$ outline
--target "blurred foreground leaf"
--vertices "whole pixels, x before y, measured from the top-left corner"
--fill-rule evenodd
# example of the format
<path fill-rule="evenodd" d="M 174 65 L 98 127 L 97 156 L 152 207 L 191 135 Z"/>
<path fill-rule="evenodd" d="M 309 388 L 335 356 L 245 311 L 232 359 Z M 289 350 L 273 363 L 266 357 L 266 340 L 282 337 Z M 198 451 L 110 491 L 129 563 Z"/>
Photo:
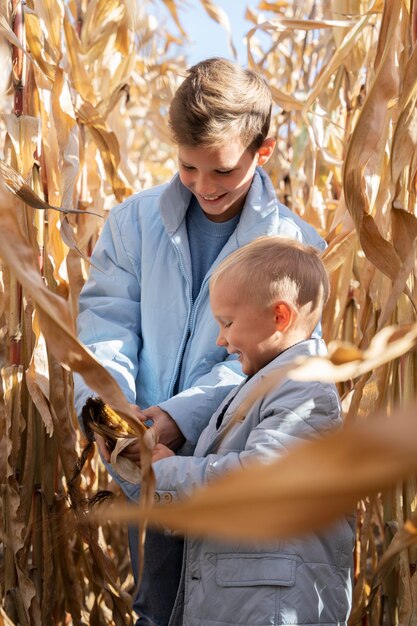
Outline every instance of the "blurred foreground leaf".
<path fill-rule="evenodd" d="M 339 517 L 352 512 L 358 499 L 391 486 L 417 469 L 417 422 L 415 418 L 415 405 L 406 409 L 400 409 L 390 416 L 376 415 L 364 422 L 357 422 L 341 428 L 338 432 L 315 441 L 299 445 L 278 461 L 267 464 L 256 464 L 233 472 L 196 491 L 192 496 L 168 505 L 155 506 L 147 512 L 149 523 L 194 535 L 229 540 L 245 540 L 251 542 L 261 539 L 284 538 L 319 530 Z M 118 503 L 115 507 L 103 508 L 95 516 L 102 521 L 108 519 L 125 523 L 138 520 L 139 510 L 137 506 Z"/>

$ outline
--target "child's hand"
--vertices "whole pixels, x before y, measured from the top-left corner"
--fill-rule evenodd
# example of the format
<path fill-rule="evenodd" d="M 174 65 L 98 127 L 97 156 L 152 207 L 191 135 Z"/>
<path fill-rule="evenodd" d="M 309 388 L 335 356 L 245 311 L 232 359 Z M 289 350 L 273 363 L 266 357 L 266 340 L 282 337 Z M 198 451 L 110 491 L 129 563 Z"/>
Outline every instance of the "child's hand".
<path fill-rule="evenodd" d="M 155 447 L 152 454 L 152 463 L 171 456 L 175 456 L 175 454 L 171 449 L 166 446 L 162 444 L 158 443 Z"/>

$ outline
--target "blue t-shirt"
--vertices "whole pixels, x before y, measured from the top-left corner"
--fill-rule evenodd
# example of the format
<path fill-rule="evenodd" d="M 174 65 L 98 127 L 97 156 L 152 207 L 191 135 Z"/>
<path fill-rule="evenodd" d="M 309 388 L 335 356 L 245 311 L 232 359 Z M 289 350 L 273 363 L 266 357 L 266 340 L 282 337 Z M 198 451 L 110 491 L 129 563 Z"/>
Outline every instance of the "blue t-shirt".
<path fill-rule="evenodd" d="M 192 291 L 193 301 L 196 300 L 205 276 L 236 227 L 240 217 L 240 214 L 224 222 L 214 222 L 209 219 L 200 206 L 195 196 L 192 196 L 189 207 L 186 214 L 186 222 L 192 266 Z"/>

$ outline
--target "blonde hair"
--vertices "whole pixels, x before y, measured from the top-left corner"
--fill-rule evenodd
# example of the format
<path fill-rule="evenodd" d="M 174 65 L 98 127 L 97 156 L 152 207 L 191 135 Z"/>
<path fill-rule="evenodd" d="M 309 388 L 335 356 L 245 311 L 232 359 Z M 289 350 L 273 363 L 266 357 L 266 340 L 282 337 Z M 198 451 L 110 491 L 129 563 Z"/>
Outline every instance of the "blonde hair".
<path fill-rule="evenodd" d="M 189 69 L 186 77 L 176 92 L 170 106 L 169 115 L 169 124 L 174 142 L 178 145 L 217 147 L 228 139 L 239 137 L 244 147 L 256 152 L 268 135 L 271 117 L 272 99 L 271 92 L 263 78 L 256 73 L 237 64 L 222 58 L 212 58 L 200 62 Z"/>
<path fill-rule="evenodd" d="M 320 319 L 323 308 L 329 298 L 329 279 L 318 250 L 312 246 L 303 244 L 295 240 L 278 236 L 265 236 L 257 239 L 233 252 L 214 271 L 210 280 L 210 290 L 214 289 L 217 284 L 225 279 L 239 290 L 239 296 L 265 309 L 278 301 L 284 301 L 300 313 L 312 331 Z"/>

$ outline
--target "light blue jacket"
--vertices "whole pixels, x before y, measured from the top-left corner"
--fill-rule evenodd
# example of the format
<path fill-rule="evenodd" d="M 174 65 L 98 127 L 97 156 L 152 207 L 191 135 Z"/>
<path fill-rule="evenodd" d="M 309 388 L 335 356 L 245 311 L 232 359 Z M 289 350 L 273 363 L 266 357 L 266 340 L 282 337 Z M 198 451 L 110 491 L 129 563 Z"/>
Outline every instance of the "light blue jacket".
<path fill-rule="evenodd" d="M 257 168 L 238 225 L 205 278 L 196 302 L 192 302 L 192 271 L 185 216 L 192 194 L 181 183 L 177 174 L 170 183 L 134 195 L 111 211 L 93 253 L 91 271 L 79 299 L 80 312 L 78 321 L 79 337 L 117 380 L 129 402 L 136 403 L 143 409 L 157 404 L 172 416 L 188 441 L 194 444 L 213 413 L 230 390 L 242 381 L 240 366 L 235 357 L 228 357 L 226 349 L 215 345 L 218 329 L 210 311 L 208 283 L 211 272 L 218 263 L 237 248 L 262 235 L 282 234 L 324 249 L 325 243 L 314 229 L 277 200 L 271 181 L 261 168 Z M 75 404 L 79 415 L 88 396 L 93 395 L 80 377 L 75 375 Z M 171 397 L 181 369 L 180 393 Z"/>
<path fill-rule="evenodd" d="M 217 541 L 187 539 L 179 601 L 184 590 L 184 615 L 180 601 L 174 609 L 169 625 L 198 626 L 215 626 L 318 625 L 345 625 L 351 608 L 354 531 L 352 520 L 342 519 L 321 533 L 308 534 L 299 539 L 252 544 L 225 545 Z M 165 502 L 191 492 L 197 487 L 256 459 L 267 463 L 282 456 L 301 441 L 316 438 L 339 427 L 341 423 L 341 406 L 335 386 L 331 383 L 286 381 L 255 401 L 243 421 L 238 423 L 221 439 L 235 410 L 265 375 L 299 357 L 323 354 L 325 347 L 321 339 L 310 339 L 288 349 L 236 390 L 232 391 L 212 417 L 202 434 L 192 457 L 178 456 L 164 459 L 154 464 L 156 480 L 156 498 Z M 217 417 L 230 398 L 234 398 L 224 414 L 220 429 L 216 429 Z"/>

